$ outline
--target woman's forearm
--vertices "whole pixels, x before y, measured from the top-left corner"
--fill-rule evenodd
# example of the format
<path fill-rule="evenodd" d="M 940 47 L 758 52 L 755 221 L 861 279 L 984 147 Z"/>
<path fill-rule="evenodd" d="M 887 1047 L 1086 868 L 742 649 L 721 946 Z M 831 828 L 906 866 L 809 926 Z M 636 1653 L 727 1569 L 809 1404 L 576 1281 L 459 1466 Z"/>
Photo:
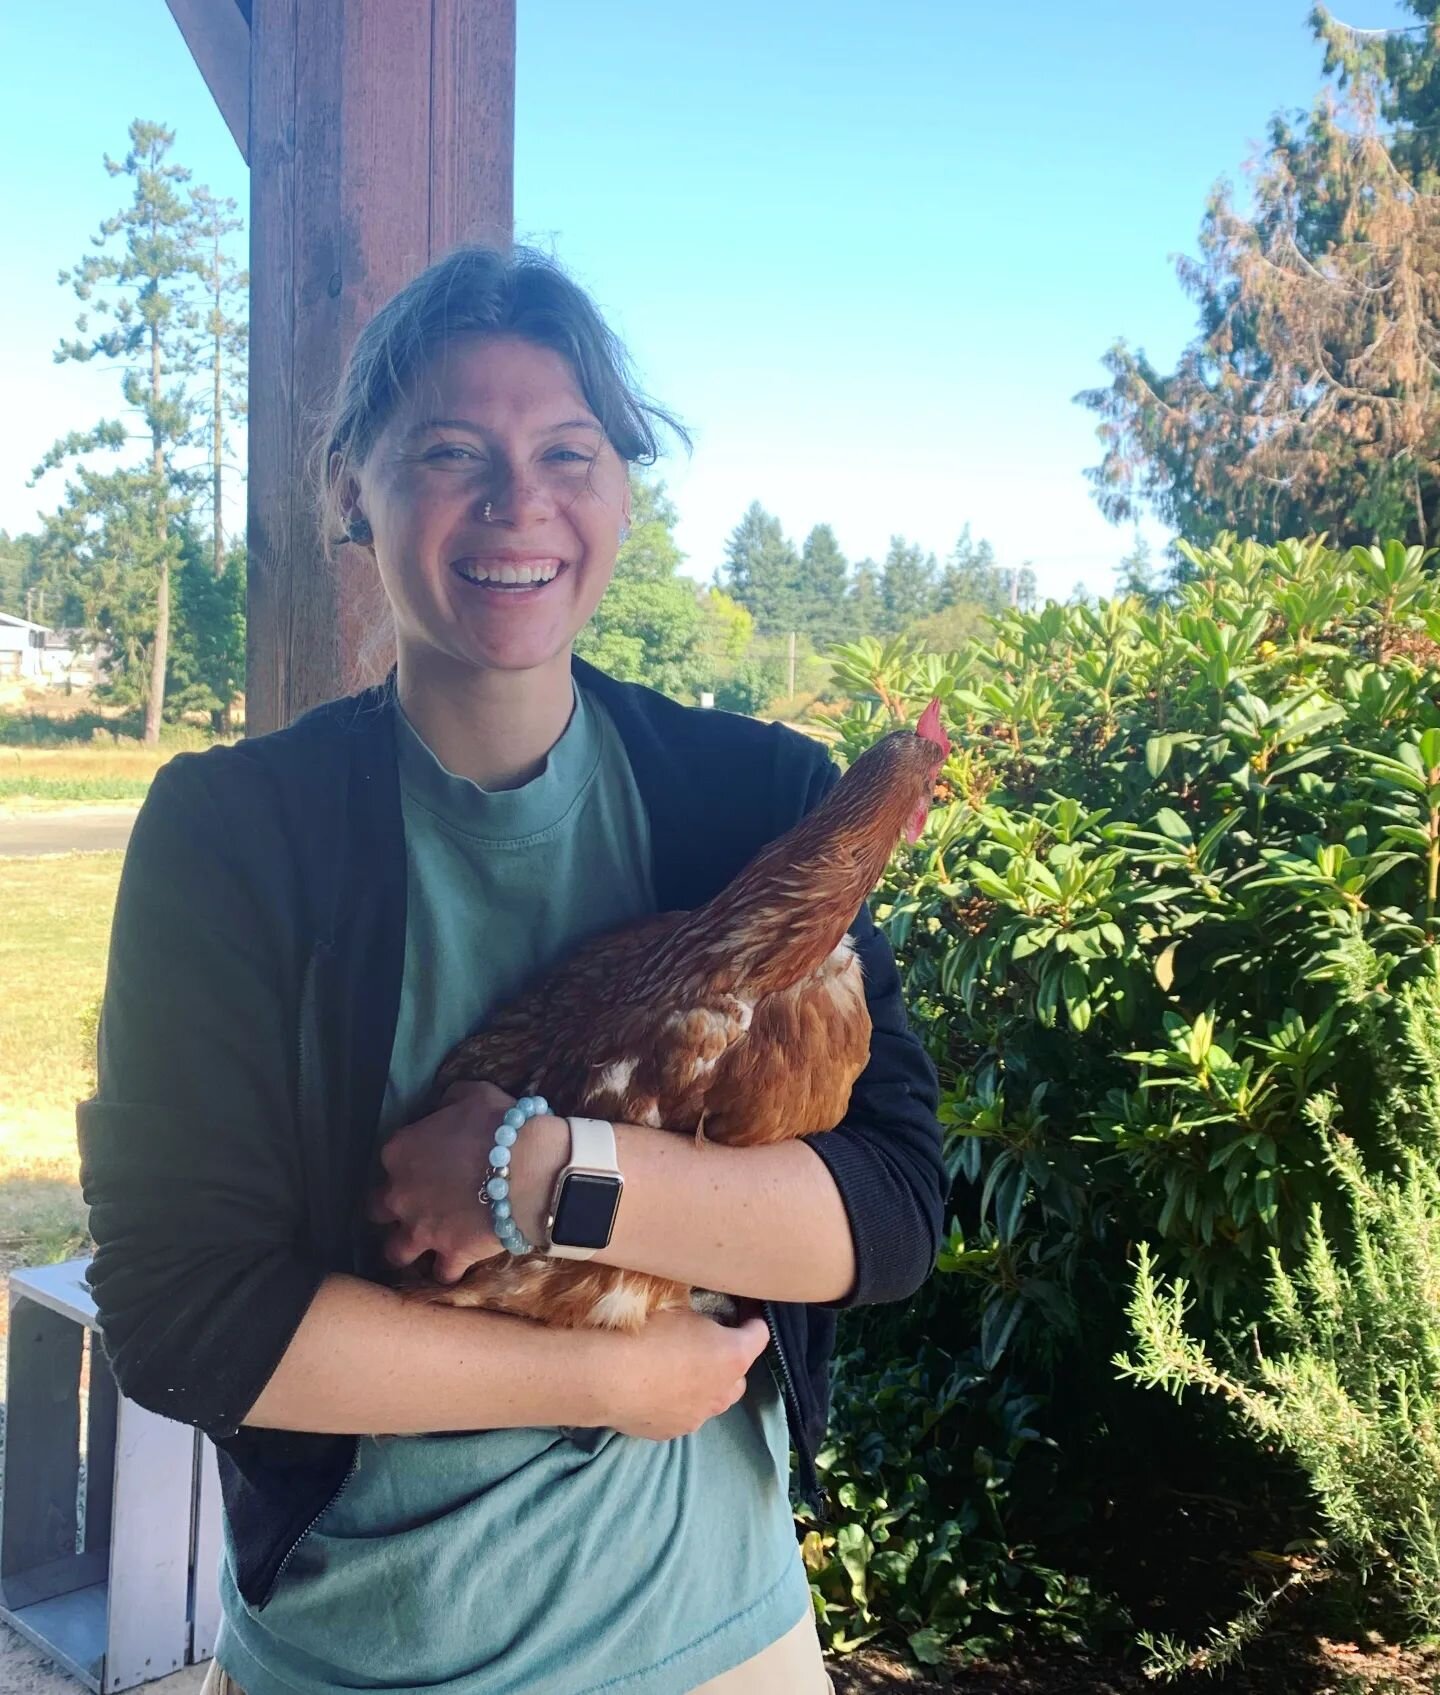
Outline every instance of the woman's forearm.
<path fill-rule="evenodd" d="M 598 1352 L 614 1340 L 592 1332 L 552 1330 L 500 1314 L 412 1303 L 390 1290 L 353 1277 L 333 1275 L 322 1284 L 274 1374 L 243 1422 L 253 1426 L 336 1434 L 396 1434 L 531 1426 L 608 1424 L 612 1415 L 601 1403 L 605 1373 Z"/>
<path fill-rule="evenodd" d="M 797 1302 L 829 1302 L 844 1299 L 855 1282 L 856 1268 L 851 1230 L 840 1194 L 825 1164 L 802 1141 L 742 1150 L 643 1127 L 616 1125 L 618 1161 L 626 1183 L 611 1245 L 595 1257 L 603 1262 L 742 1297 Z"/>

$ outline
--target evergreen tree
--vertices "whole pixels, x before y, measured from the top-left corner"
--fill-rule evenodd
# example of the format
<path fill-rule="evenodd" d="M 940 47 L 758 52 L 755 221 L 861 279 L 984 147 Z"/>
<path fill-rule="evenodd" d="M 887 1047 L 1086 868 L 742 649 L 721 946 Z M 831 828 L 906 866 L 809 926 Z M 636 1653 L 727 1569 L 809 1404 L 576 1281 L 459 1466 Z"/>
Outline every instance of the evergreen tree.
<path fill-rule="evenodd" d="M 195 369 L 206 374 L 207 407 L 204 431 L 210 449 L 212 526 L 211 561 L 215 578 L 223 577 L 227 568 L 223 508 L 226 420 L 242 417 L 246 410 L 248 324 L 243 312 L 248 295 L 248 274 L 235 263 L 226 246 L 227 238 L 244 228 L 233 200 L 219 199 L 202 186 L 191 193 L 194 269 L 202 300 L 189 311 L 187 322 L 195 337 Z"/>
<path fill-rule="evenodd" d="M 175 134 L 162 125 L 136 120 L 130 127 L 130 150 L 122 162 L 104 158 L 110 176 L 130 179 L 130 204 L 101 224 L 94 252 L 61 277 L 85 306 L 77 321 L 78 339 L 62 342 L 55 355 L 57 363 L 105 358 L 123 368 L 122 392 L 128 408 L 139 416 L 149 452 L 145 469 L 104 476 L 83 471 L 67 497 L 71 521 L 98 526 L 108 539 L 101 550 L 110 565 L 140 572 L 153 595 L 143 627 L 130 619 L 129 596 L 120 595 L 127 609 L 123 662 L 134 674 L 143 650 L 148 669 L 144 687 L 145 741 L 158 742 L 164 700 L 170 630 L 170 576 L 179 558 L 184 489 L 173 455 L 195 430 L 192 404 L 182 382 L 167 380 L 188 368 L 194 351 L 186 339 L 187 289 L 195 271 L 191 209 L 181 192 L 191 173 L 168 161 Z M 124 424 L 112 419 L 55 444 L 41 470 L 99 448 L 123 448 L 132 437 Z M 89 321 L 91 312 L 108 321 L 108 327 L 94 330 Z"/>
<path fill-rule="evenodd" d="M 1440 532 L 1440 191 L 1434 116 L 1440 105 L 1440 32 L 1356 34 L 1317 9 L 1311 23 L 1327 47 L 1326 70 L 1338 79 L 1298 121 L 1277 114 L 1242 202 L 1224 182 L 1213 190 L 1200 230 L 1198 256 L 1177 262 L 1179 281 L 1198 306 L 1197 333 L 1168 373 L 1122 339 L 1104 356 L 1109 382 L 1075 397 L 1097 416 L 1103 459 L 1089 473 L 1101 511 L 1119 523 L 1147 506 L 1188 537 L 1205 542 L 1224 529 L 1267 540 L 1322 531 L 1347 544 L 1389 535 L 1425 545 Z M 1408 0 L 1413 13 L 1432 23 L 1440 13 L 1435 0 Z"/>
<path fill-rule="evenodd" d="M 246 555 L 243 545 L 230 550 L 217 577 L 211 555 L 189 531 L 182 540 L 182 562 L 175 574 L 176 602 L 175 638 L 170 647 L 166 707 L 173 716 L 196 711 L 206 711 L 217 734 L 230 731 L 233 704 L 245 686 Z"/>
<path fill-rule="evenodd" d="M 1137 529 L 1135 533 L 1131 549 L 1120 561 L 1116 569 L 1115 592 L 1120 597 L 1136 596 L 1148 602 L 1156 596 L 1157 590 L 1154 567 L 1149 544 Z"/>
<path fill-rule="evenodd" d="M 797 628 L 822 645 L 841 640 L 847 629 L 846 608 L 849 566 L 830 525 L 820 524 L 812 528 L 803 545 L 799 577 L 800 614 Z"/>
<path fill-rule="evenodd" d="M 898 634 L 937 609 L 938 585 L 936 559 L 898 535 L 892 537 L 884 564 L 880 587 L 880 597 L 885 631 L 889 634 Z"/>
<path fill-rule="evenodd" d="M 996 566 L 994 550 L 990 542 L 982 538 L 978 543 L 973 540 L 970 525 L 967 521 L 946 564 L 939 586 L 939 607 L 943 609 L 968 603 L 989 612 L 997 611 L 1006 601 L 1007 595 Z"/>
<path fill-rule="evenodd" d="M 873 559 L 866 558 L 855 566 L 846 601 L 846 633 L 853 637 L 879 633 L 883 620 L 883 611 L 880 592 L 880 568 Z"/>
<path fill-rule="evenodd" d="M 0 610 L 21 617 L 32 617 L 26 606 L 35 607 L 35 589 L 40 586 L 37 554 L 40 538 L 27 532 L 12 536 L 0 528 Z M 33 621 L 46 622 L 41 609 L 33 611 Z"/>
<path fill-rule="evenodd" d="M 792 545 L 784 535 L 780 522 L 757 502 L 753 502 L 727 541 L 724 589 L 751 612 L 760 633 L 784 633 L 797 628 L 802 608 L 799 582 L 800 562 Z"/>

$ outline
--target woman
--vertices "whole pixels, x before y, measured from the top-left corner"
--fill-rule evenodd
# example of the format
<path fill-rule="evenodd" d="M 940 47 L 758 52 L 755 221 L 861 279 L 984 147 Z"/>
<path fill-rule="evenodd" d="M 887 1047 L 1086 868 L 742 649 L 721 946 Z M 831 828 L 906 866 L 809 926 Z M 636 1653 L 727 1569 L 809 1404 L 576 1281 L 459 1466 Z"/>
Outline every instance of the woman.
<path fill-rule="evenodd" d="M 758 1319 L 728 1330 L 697 1314 L 657 1315 L 637 1337 L 549 1330 L 491 1313 L 407 1306 L 384 1285 L 385 1271 L 431 1252 L 443 1277 L 501 1250 L 477 1193 L 508 1097 L 474 1084 L 422 1117 L 430 1078 L 455 1040 L 587 936 L 652 911 L 698 905 L 819 799 L 835 773 L 815 745 L 785 729 L 682 707 L 571 660 L 572 643 L 605 592 L 629 515 L 629 465 L 654 461 L 656 412 L 634 394 L 620 350 L 586 297 L 545 260 L 469 248 L 434 265 L 385 306 L 357 341 L 325 443 L 326 519 L 379 574 L 393 619 L 397 664 L 386 686 L 328 705 L 278 734 L 169 764 L 138 818 L 116 909 L 96 1098 L 80 1109 L 84 1177 L 97 1247 L 92 1277 L 108 1348 L 124 1392 L 207 1433 L 218 1443 L 226 1507 L 222 1627 L 211 1686 L 256 1695 L 318 1695 L 359 1688 L 471 1695 L 805 1691 L 827 1687 L 788 1510 L 788 1443 L 812 1480 L 836 1306 L 908 1297 L 930 1269 L 944 1192 L 932 1072 L 906 1025 L 893 960 L 864 912 L 855 925 L 876 1033 L 844 1125 L 812 1142 L 730 1151 L 632 1125 L 614 1129 L 623 1193 L 606 1262 L 777 1303 L 774 1341 Z M 512 1152 L 513 1217 L 538 1242 L 551 1183 L 570 1155 L 567 1121 L 547 1113 L 526 1124 Z"/>

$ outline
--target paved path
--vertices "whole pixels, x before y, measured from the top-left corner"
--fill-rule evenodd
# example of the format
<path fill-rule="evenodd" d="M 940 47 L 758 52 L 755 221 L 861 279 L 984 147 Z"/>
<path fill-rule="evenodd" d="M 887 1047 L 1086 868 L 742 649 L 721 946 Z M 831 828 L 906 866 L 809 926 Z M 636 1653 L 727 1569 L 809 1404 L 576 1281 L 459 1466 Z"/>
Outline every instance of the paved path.
<path fill-rule="evenodd" d="M 27 815 L 0 817 L 0 858 L 45 856 L 72 852 L 123 849 L 128 842 L 137 809 L 116 807 L 70 811 L 40 812 Z"/>

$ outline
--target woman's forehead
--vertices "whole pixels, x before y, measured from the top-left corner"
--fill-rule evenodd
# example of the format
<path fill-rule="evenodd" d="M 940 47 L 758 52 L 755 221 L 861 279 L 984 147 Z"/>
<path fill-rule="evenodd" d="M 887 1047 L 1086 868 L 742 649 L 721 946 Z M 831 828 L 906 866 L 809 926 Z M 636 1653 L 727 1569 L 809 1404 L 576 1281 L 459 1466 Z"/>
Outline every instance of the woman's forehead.
<path fill-rule="evenodd" d="M 465 337 L 447 344 L 422 368 L 402 408 L 406 430 L 427 418 L 484 421 L 488 418 L 541 419 L 553 425 L 557 410 L 578 421 L 596 422 L 568 360 L 555 351 L 518 338 Z"/>

